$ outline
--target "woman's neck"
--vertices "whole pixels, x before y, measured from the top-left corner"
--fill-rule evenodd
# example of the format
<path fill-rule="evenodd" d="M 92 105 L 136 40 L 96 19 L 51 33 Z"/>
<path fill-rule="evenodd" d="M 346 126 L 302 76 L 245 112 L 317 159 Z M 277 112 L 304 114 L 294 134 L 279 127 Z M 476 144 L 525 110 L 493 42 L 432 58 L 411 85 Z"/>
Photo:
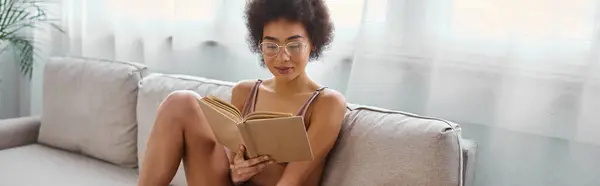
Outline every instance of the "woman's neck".
<path fill-rule="evenodd" d="M 286 95 L 291 95 L 304 92 L 307 91 L 307 88 L 310 87 L 311 80 L 310 79 L 307 75 L 306 73 L 302 73 L 295 78 L 291 80 L 285 80 L 274 78 L 273 79 L 273 83 L 272 87 L 275 92 Z"/>

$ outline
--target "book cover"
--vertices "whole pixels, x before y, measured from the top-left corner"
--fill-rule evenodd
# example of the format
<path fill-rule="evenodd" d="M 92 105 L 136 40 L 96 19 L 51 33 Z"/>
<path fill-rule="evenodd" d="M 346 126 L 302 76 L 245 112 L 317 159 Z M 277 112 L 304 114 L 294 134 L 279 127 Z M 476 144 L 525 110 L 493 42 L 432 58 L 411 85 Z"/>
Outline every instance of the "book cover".
<path fill-rule="evenodd" d="M 233 105 L 213 96 L 209 96 L 199 100 L 200 106 L 218 142 L 222 144 L 233 151 L 237 151 L 240 143 L 246 146 L 246 155 L 251 158 L 261 155 L 269 155 L 277 162 L 281 163 L 288 162 L 309 161 L 313 160 L 313 155 L 307 135 L 303 117 L 285 113 L 271 112 L 255 112 L 248 115 L 244 118 L 239 110 Z"/>

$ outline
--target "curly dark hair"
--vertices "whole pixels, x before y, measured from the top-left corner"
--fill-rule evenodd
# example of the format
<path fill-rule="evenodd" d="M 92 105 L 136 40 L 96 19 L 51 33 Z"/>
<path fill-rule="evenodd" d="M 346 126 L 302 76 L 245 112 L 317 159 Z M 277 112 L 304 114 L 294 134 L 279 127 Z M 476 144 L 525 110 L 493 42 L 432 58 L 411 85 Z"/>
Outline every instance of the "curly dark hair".
<path fill-rule="evenodd" d="M 309 60 L 317 60 L 332 41 L 334 28 L 330 18 L 329 11 L 324 0 L 248 0 L 245 11 L 246 25 L 249 31 L 248 37 L 248 41 L 251 51 L 256 53 L 260 53 L 259 45 L 262 40 L 264 27 L 268 22 L 276 20 L 280 18 L 285 18 L 291 21 L 296 21 L 300 22 L 304 25 L 309 36 L 313 49 L 310 53 Z M 262 66 L 264 66 L 264 58 L 260 56 Z"/>

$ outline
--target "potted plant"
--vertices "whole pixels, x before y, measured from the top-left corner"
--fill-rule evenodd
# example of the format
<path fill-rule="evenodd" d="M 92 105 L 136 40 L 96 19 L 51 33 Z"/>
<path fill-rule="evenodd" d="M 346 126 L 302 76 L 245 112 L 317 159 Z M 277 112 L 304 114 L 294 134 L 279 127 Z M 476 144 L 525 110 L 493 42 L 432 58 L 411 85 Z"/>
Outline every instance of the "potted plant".
<path fill-rule="evenodd" d="M 47 10 L 43 8 L 44 0 L 0 0 L 0 55 L 4 52 L 10 51 L 14 52 L 15 61 L 18 62 L 22 75 L 30 79 L 32 75 L 34 57 L 37 53 L 34 46 L 35 42 L 31 34 L 34 29 L 39 29 L 40 24 L 49 24 L 54 28 L 62 32 L 64 32 L 59 26 L 51 22 L 47 15 Z"/>
<path fill-rule="evenodd" d="M 39 29 L 42 24 L 50 24 L 52 28 L 58 29 L 60 32 L 64 32 L 60 27 L 52 23 L 52 20 L 47 17 L 47 10 L 42 7 L 45 5 L 50 5 L 44 0 L 0 0 L 0 55 L 6 52 L 6 54 L 12 54 L 13 59 L 5 61 L 0 58 L 0 67 L 2 63 L 13 62 L 17 62 L 22 75 L 30 80 L 32 75 L 34 56 L 37 56 L 35 41 L 33 38 L 33 32 L 35 29 Z M 0 105 L 1 107 L 2 99 L 3 80 L 1 72 L 0 73 Z M 0 118 L 5 117 L 1 115 L 3 108 L 0 107 L 0 113 Z"/>

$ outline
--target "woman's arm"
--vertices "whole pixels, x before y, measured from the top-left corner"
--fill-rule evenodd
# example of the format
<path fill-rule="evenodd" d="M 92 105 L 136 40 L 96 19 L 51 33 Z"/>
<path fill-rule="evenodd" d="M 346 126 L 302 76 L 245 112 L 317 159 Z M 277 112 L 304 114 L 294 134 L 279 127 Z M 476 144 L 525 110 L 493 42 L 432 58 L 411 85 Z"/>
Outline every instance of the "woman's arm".
<path fill-rule="evenodd" d="M 302 185 L 308 177 L 318 166 L 324 162 L 327 155 L 335 143 L 339 133 L 344 117 L 346 106 L 344 96 L 335 91 L 327 91 L 327 93 L 321 94 L 312 105 L 314 109 L 311 115 L 311 124 L 308 130 L 308 137 L 313 151 L 314 161 L 306 162 L 295 162 L 289 163 L 285 169 L 281 178 L 277 185 L 280 186 L 295 186 Z"/>

